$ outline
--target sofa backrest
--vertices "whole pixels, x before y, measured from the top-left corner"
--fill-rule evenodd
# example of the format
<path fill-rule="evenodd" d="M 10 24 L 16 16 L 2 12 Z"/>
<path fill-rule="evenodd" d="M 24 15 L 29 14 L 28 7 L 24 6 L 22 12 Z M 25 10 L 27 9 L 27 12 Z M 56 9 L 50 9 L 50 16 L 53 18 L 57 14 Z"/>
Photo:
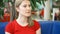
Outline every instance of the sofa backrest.
<path fill-rule="evenodd" d="M 60 21 L 39 21 L 39 22 L 41 26 L 41 33 L 44 34 L 60 34 Z"/>
<path fill-rule="evenodd" d="M 52 21 L 48 22 L 50 21 L 39 21 L 39 22 L 41 26 L 41 33 L 44 34 L 52 34 L 53 24 L 53 22 Z"/>
<path fill-rule="evenodd" d="M 52 34 L 60 34 L 60 21 L 54 21 L 53 27 Z"/>
<path fill-rule="evenodd" d="M 5 26 L 6 26 L 8 22 L 2 22 L 4 23 L 0 22 L 0 34 L 5 34 Z"/>

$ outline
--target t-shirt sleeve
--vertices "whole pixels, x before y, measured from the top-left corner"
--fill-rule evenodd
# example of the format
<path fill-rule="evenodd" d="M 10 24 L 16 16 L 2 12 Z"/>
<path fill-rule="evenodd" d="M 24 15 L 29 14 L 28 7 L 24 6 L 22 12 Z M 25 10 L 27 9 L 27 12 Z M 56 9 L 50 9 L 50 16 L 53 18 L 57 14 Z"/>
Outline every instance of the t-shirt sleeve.
<path fill-rule="evenodd" d="M 5 32 L 12 33 L 13 33 L 13 28 L 12 23 L 8 23 L 5 28 Z"/>
<path fill-rule="evenodd" d="M 34 27 L 35 31 L 39 29 L 40 27 L 40 26 L 39 22 L 38 22 L 34 20 Z"/>

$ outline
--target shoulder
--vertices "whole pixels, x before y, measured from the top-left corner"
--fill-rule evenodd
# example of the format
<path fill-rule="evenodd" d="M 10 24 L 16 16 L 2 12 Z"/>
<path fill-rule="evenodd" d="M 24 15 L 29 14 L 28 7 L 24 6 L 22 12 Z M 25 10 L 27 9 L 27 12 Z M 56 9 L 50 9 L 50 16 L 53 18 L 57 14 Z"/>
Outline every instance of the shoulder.
<path fill-rule="evenodd" d="M 33 21 L 35 25 L 40 25 L 38 21 L 34 20 Z"/>
<path fill-rule="evenodd" d="M 17 21 L 15 20 L 12 21 L 7 24 L 8 25 L 12 25 Z"/>
<path fill-rule="evenodd" d="M 14 20 L 10 22 L 6 25 L 6 29 L 11 28 L 13 28 L 15 24 L 16 20 Z"/>
<path fill-rule="evenodd" d="M 40 25 L 38 21 L 34 20 L 33 19 L 34 23 L 34 27 L 35 31 L 39 29 L 40 27 Z"/>
<path fill-rule="evenodd" d="M 6 28 L 11 27 L 13 27 L 16 21 L 14 19 L 13 21 L 8 23 L 6 26 Z"/>
<path fill-rule="evenodd" d="M 8 23 L 5 28 L 5 32 L 7 32 L 11 33 L 15 30 L 14 29 L 15 20 L 13 20 L 13 21 Z"/>

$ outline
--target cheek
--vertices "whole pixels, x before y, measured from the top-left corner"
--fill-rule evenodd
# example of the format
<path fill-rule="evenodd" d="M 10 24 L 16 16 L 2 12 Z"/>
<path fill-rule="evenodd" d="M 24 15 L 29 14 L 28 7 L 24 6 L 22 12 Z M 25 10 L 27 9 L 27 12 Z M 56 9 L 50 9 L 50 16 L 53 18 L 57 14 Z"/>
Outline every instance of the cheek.
<path fill-rule="evenodd" d="M 21 7 L 20 10 L 21 12 L 25 12 L 26 10 L 26 8 Z"/>
<path fill-rule="evenodd" d="M 25 11 L 27 11 L 23 8 L 22 7 L 19 11 L 20 14 L 25 14 Z"/>

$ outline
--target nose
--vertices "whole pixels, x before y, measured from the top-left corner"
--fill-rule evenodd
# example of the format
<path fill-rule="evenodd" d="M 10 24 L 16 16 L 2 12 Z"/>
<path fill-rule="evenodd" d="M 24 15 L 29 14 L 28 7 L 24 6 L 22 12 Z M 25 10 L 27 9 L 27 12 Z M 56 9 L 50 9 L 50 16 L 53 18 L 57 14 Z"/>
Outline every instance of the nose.
<path fill-rule="evenodd" d="M 31 10 L 31 7 L 27 7 L 27 10 Z"/>

